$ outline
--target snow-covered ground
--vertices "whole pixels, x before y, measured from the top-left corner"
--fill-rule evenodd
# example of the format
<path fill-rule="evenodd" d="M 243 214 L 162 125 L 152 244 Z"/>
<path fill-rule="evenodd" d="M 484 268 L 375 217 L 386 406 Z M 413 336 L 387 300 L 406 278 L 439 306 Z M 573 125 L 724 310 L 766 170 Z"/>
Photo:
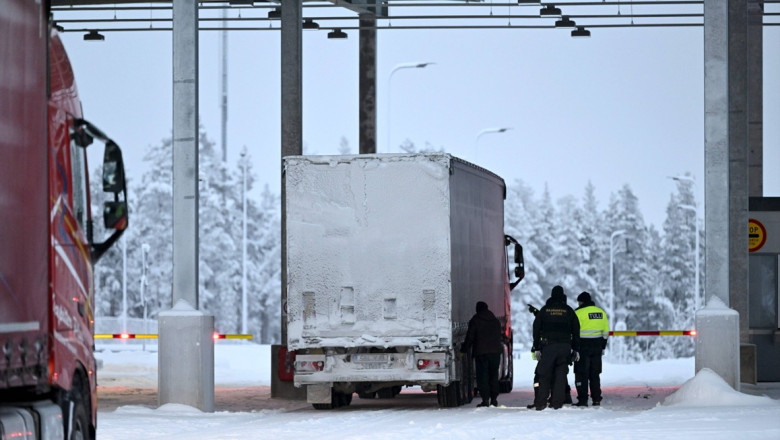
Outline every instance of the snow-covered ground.
<path fill-rule="evenodd" d="M 499 396 L 499 408 L 475 408 L 476 401 L 460 408 L 438 409 L 434 394 L 408 388 L 393 400 L 361 400 L 355 396 L 351 406 L 329 411 L 316 411 L 304 402 L 269 399 L 270 347 L 247 343 L 235 344 L 219 341 L 215 349 L 216 412 L 208 414 L 184 405 L 168 404 L 157 408 L 154 401 L 157 373 L 156 345 L 128 345 L 117 349 L 117 345 L 99 345 L 97 356 L 103 366 L 98 370 L 99 398 L 107 403 L 99 404 L 98 439 L 312 439 L 321 440 L 364 439 L 577 439 L 740 439 L 780 440 L 780 385 L 744 386 L 742 392 L 733 391 L 719 376 L 706 369 L 694 376 L 694 362 L 691 358 L 626 365 L 606 364 L 601 378 L 605 394 L 602 408 L 579 408 L 566 406 L 560 410 L 535 411 L 526 409 L 532 395 L 531 381 L 535 364 L 526 354 L 515 360 L 515 388 L 512 393 Z"/>

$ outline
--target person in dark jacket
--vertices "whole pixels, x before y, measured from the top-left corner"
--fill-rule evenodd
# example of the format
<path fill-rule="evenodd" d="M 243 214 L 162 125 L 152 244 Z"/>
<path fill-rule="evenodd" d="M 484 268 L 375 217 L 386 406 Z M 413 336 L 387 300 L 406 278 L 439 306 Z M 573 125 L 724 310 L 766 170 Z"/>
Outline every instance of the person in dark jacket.
<path fill-rule="evenodd" d="M 571 393 L 571 388 L 567 380 L 565 385 L 564 398 L 564 404 L 573 404 Z M 536 405 L 536 394 L 538 394 L 539 387 L 534 387 L 535 394 L 533 403 L 527 405 L 527 409 L 534 409 Z M 528 304 L 528 311 L 535 316 L 538 314 L 539 310 L 530 304 Z M 533 383 L 539 383 L 539 371 L 538 373 L 539 363 L 534 372 L 534 378 Z M 532 345 L 531 351 L 535 359 L 535 352 L 540 350 L 536 347 Z M 550 304 L 553 300 L 551 298 L 547 300 L 546 304 Z M 554 388 L 554 381 L 550 388 Z M 548 396 L 548 403 L 549 401 L 549 394 Z M 568 375 L 568 368 L 567 373 Z"/>
<path fill-rule="evenodd" d="M 538 411 L 545 409 L 547 405 L 547 396 L 551 394 L 551 405 L 554 410 L 562 407 L 565 399 L 565 385 L 567 381 L 566 375 L 570 358 L 576 362 L 578 358 L 580 332 L 579 321 L 573 309 L 566 304 L 566 297 L 561 286 L 556 285 L 552 290 L 550 299 L 547 303 L 536 315 L 533 325 L 533 344 L 536 349 L 538 380 L 535 384 L 535 406 Z"/>
<path fill-rule="evenodd" d="M 479 301 L 476 305 L 476 313 L 469 322 L 466 337 L 461 349 L 464 353 L 471 349 L 476 368 L 477 387 L 482 400 L 477 407 L 498 406 L 497 399 L 499 393 L 498 374 L 503 347 L 501 323 L 489 309 L 485 302 Z"/>

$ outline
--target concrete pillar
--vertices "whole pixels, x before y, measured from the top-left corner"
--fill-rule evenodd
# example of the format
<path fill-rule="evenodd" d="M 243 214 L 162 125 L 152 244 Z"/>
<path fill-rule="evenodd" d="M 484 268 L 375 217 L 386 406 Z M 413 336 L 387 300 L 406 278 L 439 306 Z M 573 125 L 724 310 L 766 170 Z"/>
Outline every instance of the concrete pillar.
<path fill-rule="evenodd" d="M 748 7 L 747 42 L 748 84 L 748 139 L 749 161 L 749 197 L 763 197 L 763 191 L 763 0 L 749 0 Z"/>
<path fill-rule="evenodd" d="M 214 412 L 214 318 L 193 308 L 184 300 L 179 300 L 170 311 L 160 312 L 158 320 L 159 328 L 158 375 L 158 404 L 177 403 L 191 406 L 206 412 Z"/>
<path fill-rule="evenodd" d="M 695 341 L 695 371 L 699 371 L 703 368 L 708 368 L 716 373 L 736 390 L 740 390 L 740 365 L 739 316 L 737 312 L 727 307 L 718 297 L 714 295 L 705 307 L 696 312 L 695 323 L 697 331 L 697 337 Z"/>
<path fill-rule="evenodd" d="M 182 298 L 195 308 L 198 307 L 198 127 L 198 3 L 190 0 L 173 0 L 173 189 L 173 222 L 176 226 L 173 230 L 173 291 L 172 305 Z"/>
<path fill-rule="evenodd" d="M 302 0 L 282 0 L 281 37 L 281 157 L 303 154 L 302 148 Z M 286 241 L 286 203 L 285 174 L 282 169 L 281 196 L 281 238 L 282 242 L 281 257 L 281 320 L 281 340 L 283 345 L 287 345 L 286 307 L 287 299 L 287 264 Z M 278 375 L 273 375 L 271 379 L 271 397 L 278 397 L 294 395 L 292 382 L 283 382 L 279 380 Z"/>
<path fill-rule="evenodd" d="M 729 314 L 706 315 L 708 306 L 697 315 L 696 369 L 710 368 L 739 390 L 739 344 L 734 345 L 719 332 L 733 325 L 737 326 L 737 342 L 740 336 L 739 325 L 747 315 L 748 279 L 747 262 L 748 254 L 747 231 L 748 188 L 747 121 L 747 0 L 704 0 L 705 149 L 705 291 L 707 306 L 712 302 L 720 303 L 737 311 L 736 320 Z M 720 352 L 714 348 L 720 346 Z"/>
<path fill-rule="evenodd" d="M 748 98 L 747 0 L 729 0 L 727 29 L 728 33 L 728 140 L 729 162 L 729 300 L 728 305 L 740 314 L 740 341 L 747 342 L 748 335 L 747 321 L 748 311 L 748 200 L 748 114 L 747 110 Z"/>
<path fill-rule="evenodd" d="M 376 153 L 376 91 L 377 80 L 376 69 L 376 16 L 371 13 L 360 13 L 359 18 L 360 28 L 359 35 L 359 154 L 366 154 Z"/>
<path fill-rule="evenodd" d="M 172 310 L 160 313 L 158 320 L 159 343 L 158 362 L 158 404 L 178 403 L 192 406 L 208 412 L 213 411 L 214 382 L 213 373 L 214 363 L 213 340 L 214 317 L 199 312 L 198 283 L 198 230 L 198 3 L 190 0 L 173 0 L 173 221 L 176 226 L 173 230 L 173 269 Z"/>

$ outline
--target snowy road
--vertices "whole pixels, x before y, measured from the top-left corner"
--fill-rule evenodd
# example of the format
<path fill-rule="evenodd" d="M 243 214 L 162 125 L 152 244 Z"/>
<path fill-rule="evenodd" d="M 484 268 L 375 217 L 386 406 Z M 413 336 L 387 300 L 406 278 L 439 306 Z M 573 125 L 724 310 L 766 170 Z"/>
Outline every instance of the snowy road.
<path fill-rule="evenodd" d="M 737 393 L 713 373 L 692 375 L 692 359 L 672 360 L 630 365 L 605 365 L 603 407 L 597 408 L 566 407 L 557 411 L 549 409 L 540 412 L 526 409 L 532 395 L 530 384 L 534 363 L 526 360 L 515 360 L 515 391 L 499 396 L 499 408 L 475 408 L 476 402 L 459 408 L 438 409 L 434 394 L 406 388 L 397 398 L 389 400 L 363 400 L 355 397 L 350 406 L 329 411 L 317 411 L 304 402 L 270 398 L 268 347 L 217 345 L 215 364 L 215 413 L 204 413 L 187 406 L 171 404 L 156 408 L 156 354 L 103 351 L 97 355 L 104 363 L 98 373 L 99 387 L 98 440 L 178 439 L 305 439 L 328 440 L 361 439 L 556 439 L 560 440 L 631 439 L 780 440 L 780 386 L 773 384 L 757 387 L 747 386 Z"/>

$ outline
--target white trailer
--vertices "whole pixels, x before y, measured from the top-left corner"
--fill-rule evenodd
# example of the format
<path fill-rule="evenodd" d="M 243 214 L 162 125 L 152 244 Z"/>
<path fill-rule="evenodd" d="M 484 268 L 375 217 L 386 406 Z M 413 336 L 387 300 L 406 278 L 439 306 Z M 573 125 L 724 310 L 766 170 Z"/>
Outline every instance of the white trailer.
<path fill-rule="evenodd" d="M 474 387 L 472 358 L 459 352 L 477 301 L 485 301 L 504 325 L 505 349 L 500 376 L 502 393 L 512 391 L 512 336 L 509 292 L 523 276 L 522 248 L 503 232 L 505 185 L 502 179 L 489 171 L 444 153 L 414 154 L 327 156 L 291 156 L 284 159 L 287 278 L 286 322 L 288 351 L 294 352 L 294 385 L 307 387 L 307 399 L 315 408 L 326 409 L 350 404 L 354 392 L 362 398 L 395 396 L 403 386 L 419 385 L 426 391 L 437 390 L 439 406 L 447 407 L 471 402 Z M 514 243 L 515 281 L 510 283 L 506 245 Z"/>

